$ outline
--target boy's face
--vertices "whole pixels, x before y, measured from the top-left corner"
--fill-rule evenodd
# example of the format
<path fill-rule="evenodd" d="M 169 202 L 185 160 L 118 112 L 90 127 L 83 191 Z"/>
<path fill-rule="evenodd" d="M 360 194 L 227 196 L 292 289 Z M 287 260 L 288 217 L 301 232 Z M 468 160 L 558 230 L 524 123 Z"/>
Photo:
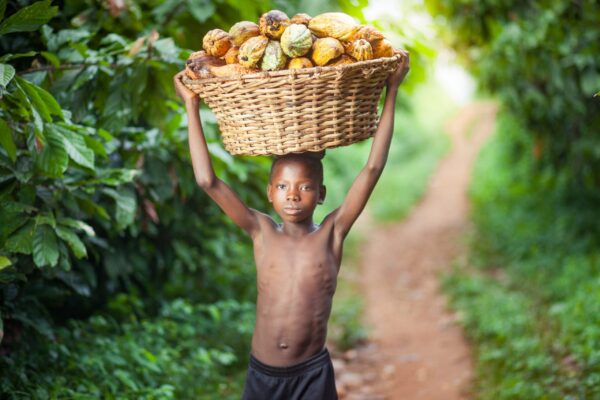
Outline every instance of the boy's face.
<path fill-rule="evenodd" d="M 275 210 L 284 222 L 301 222 L 312 217 L 314 211 L 317 205 L 323 202 L 325 195 L 325 189 L 308 165 L 298 160 L 288 160 L 278 162 L 274 167 L 267 190 L 268 200 L 272 203 Z"/>

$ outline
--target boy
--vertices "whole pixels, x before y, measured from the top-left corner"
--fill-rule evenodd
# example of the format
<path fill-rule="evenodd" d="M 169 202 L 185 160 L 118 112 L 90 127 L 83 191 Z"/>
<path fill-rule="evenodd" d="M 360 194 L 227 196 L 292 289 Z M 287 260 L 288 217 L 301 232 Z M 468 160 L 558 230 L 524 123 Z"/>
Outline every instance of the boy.
<path fill-rule="evenodd" d="M 396 93 L 409 68 L 408 54 L 404 54 L 400 65 L 387 79 L 386 99 L 367 163 L 352 185 L 342 205 L 327 215 L 320 225 L 313 224 L 313 211 L 325 198 L 321 161 L 318 157 L 300 154 L 279 157 L 273 162 L 267 192 L 268 199 L 283 222 L 279 225 L 269 216 L 246 206 L 228 186 L 215 175 L 202 129 L 198 110 L 199 98 L 181 83 L 182 72 L 173 77 L 177 94 L 184 100 L 189 120 L 189 143 L 193 168 L 197 182 L 234 222 L 251 236 L 254 248 L 258 290 L 256 320 L 249 366 L 243 399 L 289 399 L 326 400 L 337 398 L 332 362 L 325 346 L 327 325 L 342 255 L 343 241 L 364 207 L 385 165 L 393 131 Z"/>

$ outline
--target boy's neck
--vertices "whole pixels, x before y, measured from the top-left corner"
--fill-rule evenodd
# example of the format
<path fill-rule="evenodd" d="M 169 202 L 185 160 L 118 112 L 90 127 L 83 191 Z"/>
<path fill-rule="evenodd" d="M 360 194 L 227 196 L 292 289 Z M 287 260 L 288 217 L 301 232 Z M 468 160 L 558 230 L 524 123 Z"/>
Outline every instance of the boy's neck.
<path fill-rule="evenodd" d="M 300 237 L 308 234 L 316 230 L 318 226 L 314 224 L 312 218 L 299 222 L 283 222 L 281 226 L 281 231 L 285 234 L 292 237 Z"/>

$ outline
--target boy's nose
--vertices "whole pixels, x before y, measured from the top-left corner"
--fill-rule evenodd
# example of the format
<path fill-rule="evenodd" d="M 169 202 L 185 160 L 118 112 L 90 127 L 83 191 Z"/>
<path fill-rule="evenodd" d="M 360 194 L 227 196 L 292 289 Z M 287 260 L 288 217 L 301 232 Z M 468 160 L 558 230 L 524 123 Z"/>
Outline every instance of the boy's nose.
<path fill-rule="evenodd" d="M 287 194 L 287 199 L 290 200 L 297 200 L 299 197 L 298 192 L 295 190 L 289 190 Z"/>

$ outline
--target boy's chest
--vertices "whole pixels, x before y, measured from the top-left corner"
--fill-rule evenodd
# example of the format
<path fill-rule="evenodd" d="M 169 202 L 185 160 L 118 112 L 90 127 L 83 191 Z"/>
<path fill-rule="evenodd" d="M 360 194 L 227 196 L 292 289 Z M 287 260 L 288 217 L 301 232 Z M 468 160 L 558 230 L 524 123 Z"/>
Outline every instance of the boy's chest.
<path fill-rule="evenodd" d="M 311 277 L 317 275 L 336 275 L 340 262 L 339 252 L 332 246 L 331 240 L 325 235 L 316 235 L 306 238 L 293 238 L 274 235 L 265 238 L 257 247 L 255 243 L 255 258 L 257 269 L 260 275 L 267 274 L 271 275 L 288 274 Z"/>

